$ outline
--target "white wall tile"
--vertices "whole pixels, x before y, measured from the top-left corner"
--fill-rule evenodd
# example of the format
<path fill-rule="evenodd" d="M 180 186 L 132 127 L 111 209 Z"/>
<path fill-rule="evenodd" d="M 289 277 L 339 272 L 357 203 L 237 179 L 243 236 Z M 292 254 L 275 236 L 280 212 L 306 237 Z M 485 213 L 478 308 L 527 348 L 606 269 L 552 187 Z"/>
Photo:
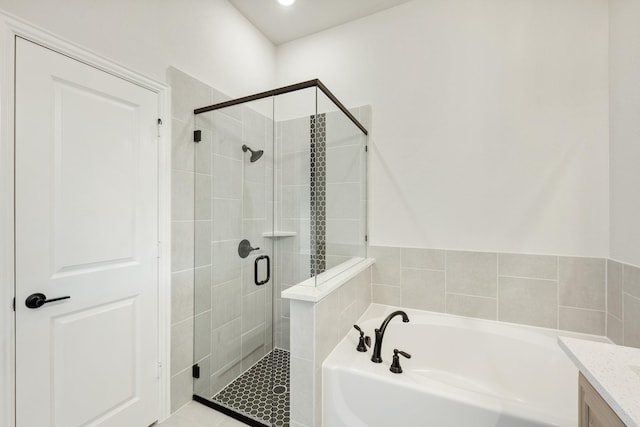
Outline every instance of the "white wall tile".
<path fill-rule="evenodd" d="M 189 269 L 194 267 L 194 221 L 172 221 L 172 270 L 173 272 Z"/>
<path fill-rule="evenodd" d="M 193 339 L 194 328 L 193 317 L 182 322 L 172 325 L 171 330 L 171 372 L 176 373 L 181 371 L 191 366 L 193 362 Z"/>
<path fill-rule="evenodd" d="M 213 154 L 212 166 L 213 184 L 212 189 L 214 198 L 241 199 L 242 191 L 242 165 L 240 160 L 238 160 Z"/>
<path fill-rule="evenodd" d="M 194 313 L 194 286 L 193 288 L 194 272 L 192 268 L 181 272 L 172 274 L 171 291 L 171 322 L 175 324 L 192 317 Z"/>
<path fill-rule="evenodd" d="M 559 309 L 559 329 L 598 335 L 605 335 L 606 333 L 605 329 L 606 315 L 604 311 L 591 310 L 560 306 Z"/>
<path fill-rule="evenodd" d="M 195 281 L 191 285 L 195 293 L 193 302 L 191 300 L 191 305 L 195 307 L 195 313 L 198 314 L 211 309 L 211 266 L 206 266 L 195 269 L 194 276 L 196 276 L 191 279 Z"/>
<path fill-rule="evenodd" d="M 498 254 L 498 275 L 532 278 L 540 279 L 557 280 L 558 257 L 552 256 L 534 255 L 512 254 Z"/>
<path fill-rule="evenodd" d="M 446 297 L 446 312 L 451 314 L 469 317 L 492 320 L 497 320 L 497 299 L 495 298 L 453 294 L 448 293 Z"/>
<path fill-rule="evenodd" d="M 326 188 L 326 214 L 328 219 L 345 219 L 360 220 L 360 184 L 346 183 L 327 183 Z"/>
<path fill-rule="evenodd" d="M 490 297 L 496 297 L 497 293 L 497 254 L 491 253 L 456 251 L 447 251 L 446 258 L 447 290 L 452 293 L 481 296 Z"/>
<path fill-rule="evenodd" d="M 401 248 L 401 267 L 406 268 L 414 268 L 436 270 L 445 270 L 445 250 L 428 249 L 406 248 Z"/>
<path fill-rule="evenodd" d="M 314 332 L 315 328 L 315 313 L 314 304 L 303 301 L 292 300 L 290 305 L 291 307 L 290 338 L 291 354 L 297 357 L 309 360 L 313 360 L 315 348 L 315 336 Z"/>
<path fill-rule="evenodd" d="M 509 322 L 552 328 L 558 328 L 558 297 L 558 285 L 556 281 L 506 277 L 499 277 L 499 320 Z"/>
<path fill-rule="evenodd" d="M 188 221 L 194 219 L 194 173 L 176 170 L 172 170 L 172 219 L 175 221 Z"/>
<path fill-rule="evenodd" d="M 242 160 L 245 154 L 241 148 L 243 144 L 242 139 L 242 125 L 240 121 L 220 112 L 214 112 L 212 118 L 213 129 L 212 132 L 212 153 L 237 160 Z M 226 109 L 220 111 L 228 110 Z"/>
<path fill-rule="evenodd" d="M 212 261 L 212 238 L 211 240 L 212 225 L 211 221 L 207 220 L 203 221 L 195 221 L 194 262 L 196 267 L 210 265 Z"/>
<path fill-rule="evenodd" d="M 607 319 L 606 324 L 607 331 L 606 336 L 614 342 L 615 344 L 622 345 L 624 344 L 623 333 L 623 321 L 611 315 L 607 315 Z"/>
<path fill-rule="evenodd" d="M 213 330 L 212 337 L 212 371 L 217 372 L 225 367 L 229 367 L 240 361 L 241 355 L 241 319 L 239 318 Z"/>
<path fill-rule="evenodd" d="M 213 286 L 211 290 L 211 300 L 213 315 L 212 323 L 214 327 L 219 327 L 235 319 L 240 318 L 242 310 L 241 283 L 239 277 L 227 282 Z"/>
<path fill-rule="evenodd" d="M 212 206 L 211 185 L 212 177 L 209 175 L 195 174 L 195 220 L 211 220 L 212 216 Z"/>
<path fill-rule="evenodd" d="M 624 312 L 623 319 L 624 323 L 623 327 L 624 339 L 624 346 L 640 347 L 640 299 L 629 294 L 625 293 L 623 302 L 624 306 L 623 311 Z"/>
<path fill-rule="evenodd" d="M 401 276 L 401 298 L 402 306 L 406 307 L 432 311 L 445 312 L 445 273 L 441 271 L 410 269 L 403 269 Z"/>
<path fill-rule="evenodd" d="M 242 328 L 243 332 L 247 332 L 252 329 L 265 322 L 265 289 L 261 289 L 242 297 Z"/>
<path fill-rule="evenodd" d="M 322 361 L 332 350 L 341 338 L 340 333 L 340 326 L 339 322 L 340 310 L 340 296 L 339 292 L 333 292 L 318 303 L 315 308 L 315 328 L 316 332 L 315 341 L 315 352 L 316 362 Z"/>
<path fill-rule="evenodd" d="M 572 307 L 583 308 L 597 310 L 606 310 L 605 300 L 606 296 L 606 264 L 604 259 L 595 258 L 561 257 L 559 263 L 559 304 Z"/>
<path fill-rule="evenodd" d="M 624 292 L 634 296 L 637 298 L 640 298 L 640 268 L 634 266 L 626 265 L 625 263 L 623 275 L 624 279 Z"/>
<path fill-rule="evenodd" d="M 376 261 L 372 268 L 372 283 L 377 284 L 382 284 L 399 286 L 401 279 L 401 249 L 393 247 L 370 246 L 368 256 L 375 259 Z"/>
<path fill-rule="evenodd" d="M 200 174 L 211 175 L 212 171 L 212 132 L 209 130 L 201 129 L 201 141 L 197 143 L 192 142 L 195 146 L 195 172 Z"/>
<path fill-rule="evenodd" d="M 622 320 L 622 301 L 623 279 L 623 265 L 614 261 L 608 260 L 607 263 L 607 284 L 606 282 L 607 294 L 606 298 L 607 302 L 607 306 L 606 309 L 608 313 Z"/>
<path fill-rule="evenodd" d="M 195 145 L 193 141 L 193 127 L 191 123 L 173 119 L 172 122 L 172 169 L 175 170 L 189 171 L 194 172 L 194 155 Z"/>
<path fill-rule="evenodd" d="M 266 328 L 264 322 L 255 328 L 247 332 L 242 334 L 242 355 L 243 359 L 250 355 L 260 348 L 263 348 L 262 354 L 264 354 L 265 338 L 265 332 Z M 243 365 L 243 370 L 245 367 Z"/>
<path fill-rule="evenodd" d="M 191 363 L 195 360 L 200 360 L 210 355 L 211 353 L 211 338 L 212 334 L 211 321 L 211 311 L 207 311 L 200 314 L 195 317 L 193 338 L 194 342 L 194 353 Z"/>
<path fill-rule="evenodd" d="M 224 199 L 216 198 L 212 200 L 213 210 L 213 222 L 212 237 L 213 241 L 219 241 L 237 239 L 242 238 L 242 201 L 237 199 Z"/>
<path fill-rule="evenodd" d="M 356 145 L 336 147 L 328 147 L 326 152 L 327 160 L 327 176 L 326 174 L 327 183 L 359 183 L 361 178 L 360 164 L 363 148 L 356 140 Z"/>
<path fill-rule="evenodd" d="M 397 306 L 401 306 L 401 290 L 400 286 L 394 286 L 373 284 L 372 287 L 373 302 L 376 303 Z"/>
<path fill-rule="evenodd" d="M 312 426 L 315 412 L 314 396 L 315 392 L 314 379 L 314 373 L 315 373 L 313 361 L 291 356 L 290 365 L 290 388 L 291 420 L 308 426 Z"/>
<path fill-rule="evenodd" d="M 171 377 L 171 412 L 173 413 L 185 405 L 192 400 L 193 392 L 193 380 L 190 367 L 176 374 Z"/>

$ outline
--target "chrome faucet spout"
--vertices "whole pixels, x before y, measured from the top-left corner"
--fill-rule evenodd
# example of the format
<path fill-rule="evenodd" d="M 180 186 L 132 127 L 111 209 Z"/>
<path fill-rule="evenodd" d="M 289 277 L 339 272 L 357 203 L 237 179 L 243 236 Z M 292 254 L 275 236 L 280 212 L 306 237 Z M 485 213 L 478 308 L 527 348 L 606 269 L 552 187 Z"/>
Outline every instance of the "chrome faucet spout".
<path fill-rule="evenodd" d="M 397 316 L 401 316 L 404 323 L 409 322 L 409 318 L 407 314 L 403 311 L 398 310 L 392 313 L 387 316 L 379 328 L 375 330 L 375 343 L 373 353 L 371 359 L 374 363 L 381 363 L 382 361 L 381 355 L 382 343 L 386 329 L 389 323 L 393 318 Z"/>

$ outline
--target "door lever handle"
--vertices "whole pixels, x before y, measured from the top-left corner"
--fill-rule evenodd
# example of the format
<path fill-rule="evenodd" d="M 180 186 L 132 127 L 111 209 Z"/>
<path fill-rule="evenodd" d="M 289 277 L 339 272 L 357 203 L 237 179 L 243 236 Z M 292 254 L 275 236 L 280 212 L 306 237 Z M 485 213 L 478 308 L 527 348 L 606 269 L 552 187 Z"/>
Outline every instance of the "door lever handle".
<path fill-rule="evenodd" d="M 46 295 L 39 293 L 35 293 L 29 296 L 25 299 L 25 304 L 28 308 L 32 309 L 41 308 L 44 304 L 61 300 L 70 299 L 70 296 L 58 297 L 60 298 L 47 299 Z"/>

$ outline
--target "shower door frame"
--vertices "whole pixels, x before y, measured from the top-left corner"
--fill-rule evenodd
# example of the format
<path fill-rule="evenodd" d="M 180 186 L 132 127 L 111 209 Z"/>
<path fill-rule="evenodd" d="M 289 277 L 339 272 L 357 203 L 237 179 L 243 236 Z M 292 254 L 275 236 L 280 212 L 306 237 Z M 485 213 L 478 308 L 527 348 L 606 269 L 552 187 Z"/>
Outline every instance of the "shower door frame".
<path fill-rule="evenodd" d="M 195 115 L 228 107 L 266 98 L 297 91 L 303 89 L 315 87 L 321 90 L 365 135 L 368 135 L 368 131 L 335 96 L 319 79 L 313 79 L 311 80 L 287 86 L 232 100 L 223 102 L 200 108 L 194 110 Z"/>
<path fill-rule="evenodd" d="M 170 416 L 170 331 L 171 235 L 171 127 L 170 88 L 166 85 L 113 62 L 85 48 L 76 45 L 32 24 L 0 12 L 0 111 L 0 325 L 0 397 L 0 425 L 15 426 L 15 312 L 13 306 L 15 302 L 14 200 L 15 192 L 14 167 L 14 124 L 15 38 L 20 37 L 100 70 L 138 85 L 157 94 L 159 103 L 158 144 L 158 310 L 158 352 L 160 364 L 158 368 L 159 395 L 158 421 L 162 421 Z"/>

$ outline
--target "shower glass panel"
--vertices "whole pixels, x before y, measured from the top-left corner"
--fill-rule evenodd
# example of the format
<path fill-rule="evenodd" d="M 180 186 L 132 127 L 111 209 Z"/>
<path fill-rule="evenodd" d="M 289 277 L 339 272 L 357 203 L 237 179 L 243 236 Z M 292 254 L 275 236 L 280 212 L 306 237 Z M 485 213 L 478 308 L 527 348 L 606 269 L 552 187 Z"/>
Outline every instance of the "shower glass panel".
<path fill-rule="evenodd" d="M 353 262 L 365 257 L 366 135 L 317 85 L 300 84 L 292 90 L 268 95 L 260 94 L 198 112 L 195 117 L 195 135 L 200 135 L 195 151 L 195 204 L 194 399 L 253 425 L 289 426 L 289 334 L 290 328 L 289 301 L 281 298 L 281 292 L 297 284 L 315 286 L 332 275 L 331 268 L 345 262 Z M 353 109 L 352 114 L 357 120 L 362 109 Z"/>
<path fill-rule="evenodd" d="M 316 253 L 322 267 L 318 274 L 356 258 L 366 258 L 366 197 L 367 193 L 366 180 L 367 173 L 366 150 L 367 136 L 322 91 L 318 91 L 317 102 L 318 108 L 315 132 L 316 155 L 312 170 L 315 168 L 317 177 L 316 208 L 312 209 L 316 235 Z M 357 108 L 350 111 L 357 118 L 366 110 Z M 329 271 L 318 277 L 317 284 L 330 277 Z"/>
<path fill-rule="evenodd" d="M 281 232 L 282 237 L 277 238 L 277 242 L 282 270 L 280 291 L 313 277 L 311 261 L 315 250 L 311 237 L 311 175 L 310 164 L 312 133 L 310 123 L 316 112 L 316 88 L 312 87 L 274 97 L 274 117 L 275 121 L 277 157 L 276 162 L 276 184 L 279 194 L 277 208 L 276 229 Z M 288 326 L 280 329 L 288 335 Z M 283 302 L 288 309 L 288 300 Z"/>

